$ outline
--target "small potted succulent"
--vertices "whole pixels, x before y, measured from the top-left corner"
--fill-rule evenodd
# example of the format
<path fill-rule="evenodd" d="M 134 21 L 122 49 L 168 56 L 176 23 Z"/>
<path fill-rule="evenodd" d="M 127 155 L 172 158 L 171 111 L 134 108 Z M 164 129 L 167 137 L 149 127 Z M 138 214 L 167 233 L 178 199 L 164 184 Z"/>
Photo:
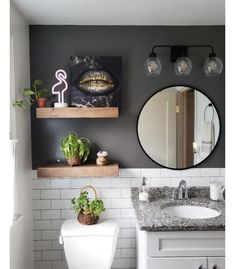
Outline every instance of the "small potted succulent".
<path fill-rule="evenodd" d="M 90 142 L 87 138 L 78 136 L 74 133 L 73 132 L 69 132 L 69 134 L 61 140 L 60 145 L 60 149 L 64 155 L 67 160 L 69 166 L 81 165 L 81 161 L 82 162 L 84 163 L 87 159 L 89 155 L 90 151 Z"/>
<path fill-rule="evenodd" d="M 37 102 L 39 108 L 40 107 L 46 107 L 46 103 L 48 98 L 50 95 L 47 89 L 46 88 L 40 89 L 38 88 L 42 85 L 42 81 L 40 79 L 36 79 L 33 84 L 33 85 L 32 89 L 28 88 L 24 88 L 23 93 L 22 93 L 30 105 L 31 105 L 35 102 Z M 20 108 L 25 108 L 24 101 L 22 100 L 16 100 L 13 106 Z"/>
<path fill-rule="evenodd" d="M 105 211 L 104 205 L 102 199 L 98 198 L 96 190 L 93 186 L 86 186 L 81 189 L 80 196 L 71 200 L 72 202 L 72 206 L 75 211 L 78 215 L 77 219 L 80 223 L 88 225 L 96 224 L 99 219 L 100 214 Z M 84 190 L 86 189 L 89 188 L 93 190 L 95 194 L 95 198 L 91 201 L 88 197 L 88 192 Z"/>

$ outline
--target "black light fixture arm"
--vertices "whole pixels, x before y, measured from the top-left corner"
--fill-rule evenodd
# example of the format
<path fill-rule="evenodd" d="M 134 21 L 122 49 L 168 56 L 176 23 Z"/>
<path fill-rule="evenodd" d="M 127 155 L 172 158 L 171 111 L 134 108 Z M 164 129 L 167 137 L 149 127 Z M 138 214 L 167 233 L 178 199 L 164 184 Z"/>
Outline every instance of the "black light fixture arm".
<path fill-rule="evenodd" d="M 187 47 L 190 48 L 207 48 L 211 49 L 211 54 L 210 52 L 209 57 L 216 57 L 216 54 L 214 50 L 213 46 L 209 45 L 191 45 Z"/>
<path fill-rule="evenodd" d="M 154 51 L 156 47 L 157 48 L 166 47 L 170 48 L 173 46 L 167 45 L 154 45 L 152 48 L 152 50 L 149 56 L 150 57 L 156 57 L 156 52 Z"/>
<path fill-rule="evenodd" d="M 154 45 L 152 48 L 152 52 L 154 52 L 154 49 L 158 47 L 173 47 L 170 45 Z"/>
<path fill-rule="evenodd" d="M 216 52 L 215 54 L 213 46 L 209 45 L 191 45 L 187 46 L 183 45 L 172 45 L 174 46 L 168 45 L 154 45 L 150 54 L 149 57 L 156 57 L 156 54 L 155 49 L 158 48 L 171 48 L 171 53 L 174 54 L 182 54 L 182 53 L 186 56 L 189 48 L 208 48 L 211 50 L 211 54 L 210 52 L 209 57 L 216 57 Z M 173 58 L 175 58 L 174 56 Z"/>

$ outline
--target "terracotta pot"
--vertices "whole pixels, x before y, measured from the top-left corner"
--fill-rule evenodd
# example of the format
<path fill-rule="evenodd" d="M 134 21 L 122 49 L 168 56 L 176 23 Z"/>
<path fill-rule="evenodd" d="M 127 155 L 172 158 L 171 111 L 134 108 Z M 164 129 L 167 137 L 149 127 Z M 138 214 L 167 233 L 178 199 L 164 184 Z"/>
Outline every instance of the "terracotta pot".
<path fill-rule="evenodd" d="M 96 224 L 99 219 L 99 217 L 94 217 L 93 215 L 89 214 L 87 215 L 80 213 L 77 218 L 78 220 L 81 224 L 90 225 Z"/>
<path fill-rule="evenodd" d="M 76 166 L 81 165 L 81 160 L 79 156 L 77 157 L 68 157 L 67 160 L 69 166 Z"/>
<path fill-rule="evenodd" d="M 45 98 L 39 97 L 41 98 L 37 98 L 37 101 L 38 107 L 43 108 L 41 107 L 46 107 L 47 98 Z"/>

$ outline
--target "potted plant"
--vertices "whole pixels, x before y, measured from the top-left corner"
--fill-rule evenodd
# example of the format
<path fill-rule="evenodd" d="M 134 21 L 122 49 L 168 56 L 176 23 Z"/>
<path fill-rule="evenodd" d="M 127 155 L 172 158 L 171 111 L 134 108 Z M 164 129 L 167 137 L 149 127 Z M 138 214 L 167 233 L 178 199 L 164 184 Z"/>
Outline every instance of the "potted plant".
<path fill-rule="evenodd" d="M 77 219 L 80 223 L 88 225 L 96 224 L 99 219 L 100 214 L 105 211 L 104 204 L 103 206 L 103 201 L 99 198 L 98 198 L 96 190 L 93 186 L 86 186 L 81 189 L 80 196 L 71 200 L 72 202 L 72 206 L 75 211 L 78 215 Z M 88 197 L 88 192 L 83 190 L 86 189 L 90 188 L 94 191 L 95 195 L 95 197 L 92 201 Z"/>
<path fill-rule="evenodd" d="M 86 161 L 89 155 L 90 151 L 90 142 L 87 138 L 78 136 L 74 133 L 73 132 L 69 132 L 69 134 L 61 140 L 60 145 L 60 149 L 63 153 L 68 162 L 69 166 L 80 165 L 81 165 L 81 161 L 84 162 Z"/>
<path fill-rule="evenodd" d="M 22 93 L 30 105 L 31 105 L 36 101 L 38 105 L 38 107 L 44 107 L 46 106 L 47 98 L 51 95 L 47 92 L 49 91 L 45 88 L 41 89 L 38 88 L 42 85 L 42 81 L 40 79 L 36 79 L 33 84 L 33 85 L 32 89 L 28 88 L 24 88 L 23 93 Z M 22 100 L 16 100 L 14 104 L 12 104 L 16 107 L 23 108 L 25 108 L 24 101 Z"/>

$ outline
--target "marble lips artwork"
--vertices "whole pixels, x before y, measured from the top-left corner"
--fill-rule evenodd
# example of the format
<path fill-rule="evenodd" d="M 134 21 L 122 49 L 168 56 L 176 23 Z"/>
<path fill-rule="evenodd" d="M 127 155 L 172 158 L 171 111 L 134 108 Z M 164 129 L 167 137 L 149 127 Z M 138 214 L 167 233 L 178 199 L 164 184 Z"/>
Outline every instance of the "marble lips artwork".
<path fill-rule="evenodd" d="M 71 106 L 80 107 L 118 107 L 120 102 L 121 78 L 121 68 L 122 58 L 119 56 L 72 56 L 70 69 L 71 75 L 71 87 L 70 91 L 71 101 Z"/>

